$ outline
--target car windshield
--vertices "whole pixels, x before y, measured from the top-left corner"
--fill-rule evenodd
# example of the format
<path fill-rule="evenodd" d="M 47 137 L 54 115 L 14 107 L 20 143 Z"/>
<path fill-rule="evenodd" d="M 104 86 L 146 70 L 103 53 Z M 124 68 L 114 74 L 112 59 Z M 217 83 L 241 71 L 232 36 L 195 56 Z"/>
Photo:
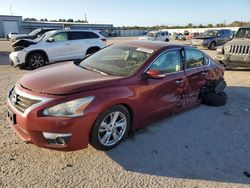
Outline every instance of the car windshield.
<path fill-rule="evenodd" d="M 37 33 L 41 31 L 41 29 L 39 28 L 37 29 L 36 29 L 29 33 L 28 35 L 33 36 L 37 34 Z"/>
<path fill-rule="evenodd" d="M 242 28 L 238 30 L 235 36 L 235 38 L 250 38 L 250 28 Z"/>
<path fill-rule="evenodd" d="M 216 36 L 218 32 L 217 30 L 209 30 L 205 32 L 201 35 L 206 36 Z"/>
<path fill-rule="evenodd" d="M 144 48 L 137 47 L 125 46 L 114 45 L 106 48 L 92 55 L 84 60 L 80 63 L 80 67 L 96 72 L 97 72 L 109 75 L 118 76 L 129 76 L 134 74 L 151 55 L 153 52 L 153 50 Z"/>

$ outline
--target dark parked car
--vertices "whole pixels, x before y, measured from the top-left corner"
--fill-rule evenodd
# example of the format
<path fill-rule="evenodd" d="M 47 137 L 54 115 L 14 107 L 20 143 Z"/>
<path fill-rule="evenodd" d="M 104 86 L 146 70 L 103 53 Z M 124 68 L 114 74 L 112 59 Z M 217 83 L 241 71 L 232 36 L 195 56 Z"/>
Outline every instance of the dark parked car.
<path fill-rule="evenodd" d="M 233 34 L 232 30 L 226 29 L 222 29 L 220 30 L 208 30 L 201 35 L 193 38 L 191 41 L 191 44 L 194 46 L 200 47 L 207 48 L 211 50 L 215 50 L 216 48 L 216 46 L 220 46 L 225 44 L 225 43 L 229 41 L 233 38 Z"/>
<path fill-rule="evenodd" d="M 28 34 L 19 34 L 11 36 L 10 40 L 13 42 L 20 39 L 35 39 L 41 36 L 45 33 L 49 31 L 56 30 L 58 29 L 52 28 L 38 28 L 34 30 Z"/>
<path fill-rule="evenodd" d="M 116 44 L 103 49 L 85 59 L 78 65 L 68 62 L 41 68 L 26 75 L 10 90 L 8 97 L 8 118 L 11 126 L 20 137 L 27 142 L 33 143 L 39 146 L 59 150 L 75 150 L 87 147 L 89 142 L 96 148 L 102 150 L 110 149 L 116 146 L 125 138 L 129 131 L 138 129 L 160 118 L 173 114 L 198 105 L 202 102 L 212 105 L 222 105 L 226 103 L 227 96 L 223 91 L 225 87 L 225 83 L 223 79 L 224 69 L 205 53 L 189 46 L 168 44 L 161 42 L 132 41 L 125 43 Z"/>
<path fill-rule="evenodd" d="M 239 28 L 233 39 L 225 44 L 224 46 L 221 46 L 217 48 L 217 53 L 218 53 L 215 57 L 219 62 L 228 68 L 243 67 L 250 67 L 250 26 L 248 27 L 243 27 Z"/>

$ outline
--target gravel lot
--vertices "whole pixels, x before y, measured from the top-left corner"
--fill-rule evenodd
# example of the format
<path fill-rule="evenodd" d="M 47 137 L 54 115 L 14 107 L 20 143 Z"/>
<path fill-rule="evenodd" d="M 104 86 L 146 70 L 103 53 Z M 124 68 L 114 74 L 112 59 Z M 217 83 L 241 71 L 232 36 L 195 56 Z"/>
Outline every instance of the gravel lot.
<path fill-rule="evenodd" d="M 107 152 L 96 151 L 90 145 L 87 149 L 75 152 L 60 152 L 39 148 L 31 144 L 25 144 L 11 129 L 6 120 L 5 107 L 6 94 L 9 88 L 22 76 L 30 71 L 9 67 L 8 62 L 8 55 L 11 50 L 10 43 L 6 41 L 0 40 L 0 158 L 0 187 L 194 187 L 250 187 L 250 178 L 245 174 L 250 173 L 250 71 L 226 71 L 225 76 L 228 86 L 226 90 L 229 96 L 228 105 L 221 107 L 211 107 L 202 105 L 196 108 L 159 121 L 137 132 L 116 148 Z M 132 39 L 130 38 L 108 39 L 109 44 L 119 41 Z M 212 57 L 215 52 L 207 51 Z"/>

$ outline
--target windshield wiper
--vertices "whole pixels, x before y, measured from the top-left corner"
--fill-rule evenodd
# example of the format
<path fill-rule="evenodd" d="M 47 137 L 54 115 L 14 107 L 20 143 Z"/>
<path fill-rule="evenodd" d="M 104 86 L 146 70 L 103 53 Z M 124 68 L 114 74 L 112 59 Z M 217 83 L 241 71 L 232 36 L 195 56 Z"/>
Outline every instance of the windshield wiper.
<path fill-rule="evenodd" d="M 92 67 L 88 67 L 80 65 L 82 66 L 79 66 L 87 70 L 89 70 L 95 72 L 100 73 L 104 75 L 110 75 L 106 73 Z"/>

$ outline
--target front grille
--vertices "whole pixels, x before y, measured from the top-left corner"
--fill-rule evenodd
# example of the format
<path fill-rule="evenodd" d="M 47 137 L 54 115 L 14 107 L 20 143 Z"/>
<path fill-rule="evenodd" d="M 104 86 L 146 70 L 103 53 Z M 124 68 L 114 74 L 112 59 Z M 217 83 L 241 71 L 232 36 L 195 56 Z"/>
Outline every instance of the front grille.
<path fill-rule="evenodd" d="M 250 46 L 244 45 L 232 45 L 230 49 L 230 54 L 242 54 L 243 55 L 250 54 Z"/>
<path fill-rule="evenodd" d="M 15 88 L 14 88 L 10 91 L 9 96 L 9 98 L 12 105 L 18 110 L 23 113 L 26 109 L 35 104 L 41 101 L 37 100 L 36 100 L 25 97 L 20 95 L 16 93 Z"/>

